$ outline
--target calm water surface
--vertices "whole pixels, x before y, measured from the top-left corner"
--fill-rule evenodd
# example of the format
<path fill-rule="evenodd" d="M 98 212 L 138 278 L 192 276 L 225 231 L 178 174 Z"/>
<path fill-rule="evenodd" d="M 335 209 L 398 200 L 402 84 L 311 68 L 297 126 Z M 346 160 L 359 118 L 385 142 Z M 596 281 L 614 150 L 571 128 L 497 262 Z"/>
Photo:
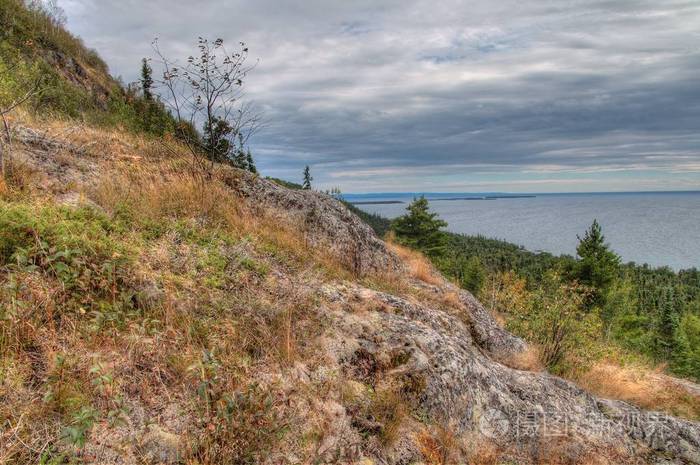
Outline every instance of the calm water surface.
<path fill-rule="evenodd" d="M 501 239 L 524 246 L 529 250 L 574 255 L 578 234 L 582 235 L 596 217 L 602 226 L 606 239 L 623 260 L 678 269 L 695 267 L 700 268 L 700 192 L 680 193 L 553 194 L 539 194 L 532 198 L 501 198 L 494 200 L 436 200 L 442 198 L 466 197 L 472 194 L 427 194 L 432 209 L 448 222 L 450 231 Z M 360 195 L 345 195 L 347 201 L 402 200 L 404 204 L 387 204 L 357 205 L 362 209 L 391 218 L 402 215 L 413 194 L 374 194 L 370 196 Z"/>

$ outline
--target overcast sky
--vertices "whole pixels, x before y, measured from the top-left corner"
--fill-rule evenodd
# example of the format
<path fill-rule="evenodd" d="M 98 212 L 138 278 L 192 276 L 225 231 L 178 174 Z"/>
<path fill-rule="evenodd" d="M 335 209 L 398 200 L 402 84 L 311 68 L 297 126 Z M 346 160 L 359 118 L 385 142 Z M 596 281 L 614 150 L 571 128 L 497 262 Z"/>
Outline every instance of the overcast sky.
<path fill-rule="evenodd" d="M 254 0 L 244 1 L 218 0 L 178 2 L 161 0 L 61 0 L 71 28 L 106 59 L 113 74 L 122 76 L 126 82 L 137 79 L 141 57 L 151 55 L 150 44 L 156 35 L 167 55 L 184 58 L 195 52 L 196 36 L 219 37 L 230 43 L 245 41 L 258 65 L 246 82 L 247 96 L 263 110 L 268 124 L 252 141 L 253 152 L 262 173 L 300 182 L 303 165 L 310 164 L 318 188 L 340 187 L 343 192 L 436 191 L 492 191 L 535 192 L 700 189 L 700 0 L 517 1 L 495 0 L 455 1 L 419 0 L 375 1 L 327 0 L 285 1 Z"/>

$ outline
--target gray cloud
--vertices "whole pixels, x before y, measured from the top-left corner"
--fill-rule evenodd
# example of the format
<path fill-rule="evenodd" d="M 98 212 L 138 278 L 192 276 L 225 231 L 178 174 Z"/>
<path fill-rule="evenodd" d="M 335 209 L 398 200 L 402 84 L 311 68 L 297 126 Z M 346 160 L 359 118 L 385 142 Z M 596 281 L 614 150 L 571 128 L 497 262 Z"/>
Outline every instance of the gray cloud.
<path fill-rule="evenodd" d="M 247 83 L 247 95 L 264 111 L 269 125 L 252 142 L 260 167 L 267 174 L 296 179 L 304 164 L 312 164 L 316 180 L 324 187 L 339 185 L 346 191 L 383 190 L 563 190 L 650 188 L 700 188 L 700 4 L 694 1 L 578 1 L 554 2 L 426 0 L 329 2 L 324 0 L 247 2 L 218 0 L 197 2 L 64 0 L 70 27 L 101 52 L 115 73 L 136 80 L 140 57 L 151 55 L 150 42 L 156 34 L 168 55 L 185 57 L 191 53 L 197 36 L 221 37 L 229 42 L 246 41 L 260 62 Z"/>

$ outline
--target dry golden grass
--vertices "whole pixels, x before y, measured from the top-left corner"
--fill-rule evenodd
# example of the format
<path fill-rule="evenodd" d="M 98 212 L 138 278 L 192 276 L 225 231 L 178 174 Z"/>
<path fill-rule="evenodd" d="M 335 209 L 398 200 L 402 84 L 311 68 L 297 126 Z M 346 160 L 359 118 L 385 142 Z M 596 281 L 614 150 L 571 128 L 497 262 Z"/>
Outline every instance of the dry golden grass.
<path fill-rule="evenodd" d="M 431 429 L 424 429 L 417 433 L 415 437 L 417 443 L 424 460 L 427 465 L 450 465 L 459 463 L 458 456 L 458 438 L 451 428 L 439 425 Z"/>
<path fill-rule="evenodd" d="M 377 420 L 381 425 L 379 436 L 381 443 L 385 446 L 392 446 L 398 439 L 403 425 L 406 420 L 408 414 L 406 402 L 400 392 L 392 386 L 388 386 L 377 390 L 374 392 L 369 405 L 369 415 Z"/>
<path fill-rule="evenodd" d="M 453 292 L 442 292 L 442 303 L 446 306 L 459 310 L 465 310 L 465 306 L 460 299 L 457 292 L 451 291 Z"/>
<path fill-rule="evenodd" d="M 326 324 L 320 319 L 318 297 L 298 284 L 313 280 L 352 276 L 342 263 L 323 248 L 310 249 L 301 228 L 283 212 L 250 205 L 225 184 L 237 172 L 220 166 L 205 184 L 189 172 L 187 155 L 152 139 L 139 137 L 115 130 L 99 130 L 56 120 L 43 125 L 41 130 L 87 152 L 83 158 L 66 151 L 59 156 L 63 172 L 90 172 L 88 185 L 75 184 L 68 187 L 86 195 L 107 213 L 106 219 L 119 224 L 114 240 L 128 242 L 137 255 L 128 272 L 135 287 L 122 290 L 129 302 L 139 298 L 140 288 L 155 288 L 158 292 L 152 302 L 124 315 L 111 308 L 72 314 L 57 306 L 53 294 L 62 286 L 46 272 L 12 272 L 18 291 L 3 293 L 9 286 L 4 272 L 0 274 L 0 306 L 4 312 L 7 302 L 19 302 L 10 319 L 0 319 L 0 399 L 0 423 L 8 427 L 0 433 L 0 463 L 36 463 L 47 447 L 84 454 L 84 459 L 99 462 L 100 458 L 90 455 L 90 444 L 79 450 L 59 439 L 60 429 L 71 423 L 76 410 L 88 405 L 100 413 L 100 421 L 93 429 L 107 428 L 105 417 L 119 411 L 118 399 L 126 399 L 149 412 L 160 412 L 170 403 L 177 402 L 188 430 L 182 440 L 199 437 L 209 422 L 223 421 L 211 416 L 230 393 L 245 391 L 250 383 L 281 377 L 298 361 L 311 362 L 318 352 L 315 342 Z M 201 460 L 202 447 L 236 447 L 239 452 L 270 439 L 250 430 L 249 438 L 240 438 L 232 428 L 236 440 L 197 446 L 192 456 Z M 206 259 L 211 256 L 227 264 L 217 285 L 207 284 L 212 274 Z M 95 318 L 119 318 L 116 324 L 99 330 L 93 329 Z M 46 379 L 57 379 L 50 402 L 41 400 L 47 390 Z M 70 370 L 64 376 L 54 360 L 64 353 Z M 2 180 L 2 197 L 9 196 L 13 185 Z M 277 415 L 270 411 L 269 431 L 276 431 Z M 251 396 L 251 402 L 265 402 L 265 391 Z M 206 409 L 198 391 L 206 386 Z M 93 384 L 98 373 L 104 373 L 103 382 Z M 211 353 L 212 360 L 203 360 L 203 352 Z M 294 282 L 276 278 L 294 275 Z M 52 192 L 64 193 L 64 185 Z M 253 408 L 244 415 L 256 416 Z"/>
<path fill-rule="evenodd" d="M 696 420 L 700 419 L 700 395 L 694 394 L 683 386 L 683 382 L 662 374 L 662 369 L 653 370 L 642 366 L 621 366 L 611 363 L 602 362 L 595 365 L 588 371 L 579 376 L 576 380 L 581 387 L 599 396 L 626 401 L 646 409 L 663 411 L 686 418 Z"/>
<path fill-rule="evenodd" d="M 285 212 L 249 204 L 227 185 L 240 174 L 226 166 L 215 166 L 211 176 L 192 175 L 189 155 L 178 145 L 148 138 L 133 136 L 116 131 L 106 131 L 83 128 L 68 138 L 70 144 L 80 144 L 87 140 L 96 141 L 100 147 L 97 172 L 103 173 L 96 185 L 88 188 L 89 197 L 109 212 L 114 212 L 127 206 L 133 217 L 144 219 L 171 219 L 192 218 L 239 237 L 249 237 L 261 244 L 267 244 L 300 263 L 315 263 L 323 269 L 325 273 L 342 278 L 350 278 L 351 274 L 339 258 L 331 254 L 330 248 L 310 248 L 304 235 L 303 228 Z"/>
<path fill-rule="evenodd" d="M 529 344 L 525 351 L 513 355 L 506 360 L 501 361 L 506 365 L 512 368 L 525 371 L 532 371 L 536 372 L 543 371 L 545 368 L 541 360 L 541 354 L 539 349 L 536 345 Z"/>
<path fill-rule="evenodd" d="M 587 442 L 585 438 L 565 437 L 548 437 L 534 438 L 528 442 L 504 446 L 482 436 L 469 434 L 464 437 L 466 452 L 466 463 L 473 465 L 519 464 L 528 465 L 616 465 L 624 463 L 637 463 L 632 461 L 629 452 L 608 446 L 602 448 L 597 444 Z"/>
<path fill-rule="evenodd" d="M 410 274 L 417 279 L 429 284 L 438 286 L 443 284 L 444 280 L 434 268 L 427 258 L 422 255 L 421 253 L 392 242 L 389 236 L 387 243 L 388 248 L 394 253 L 402 259 L 407 266 Z"/>
<path fill-rule="evenodd" d="M 494 310 L 490 310 L 491 314 L 496 322 L 501 328 L 505 328 L 506 324 L 506 320 L 505 316 L 501 313 Z"/>
<path fill-rule="evenodd" d="M 14 158 L 6 158 L 5 163 L 5 170 L 4 175 L 0 175 L 0 199 L 11 199 L 26 195 L 29 191 L 31 186 L 37 182 L 38 174 L 30 166 Z"/>
<path fill-rule="evenodd" d="M 497 446 L 491 441 L 486 438 L 479 438 L 479 441 L 473 441 L 467 456 L 469 465 L 496 465 L 500 463 L 501 452 Z"/>
<path fill-rule="evenodd" d="M 584 438 L 574 438 L 562 436 L 560 437 L 543 437 L 539 439 L 538 443 L 534 444 L 533 463 L 537 465 L 617 465 L 625 463 L 639 463 L 638 458 L 631 457 L 628 450 L 611 446 L 601 447 L 600 444 L 587 442 Z"/>

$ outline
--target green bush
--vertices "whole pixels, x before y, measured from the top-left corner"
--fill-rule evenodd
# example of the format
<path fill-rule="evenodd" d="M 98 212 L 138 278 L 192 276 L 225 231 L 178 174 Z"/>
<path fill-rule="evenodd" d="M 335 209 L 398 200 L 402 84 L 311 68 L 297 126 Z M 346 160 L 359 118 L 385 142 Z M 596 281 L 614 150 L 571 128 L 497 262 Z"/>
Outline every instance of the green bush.
<path fill-rule="evenodd" d="M 127 269 L 131 261 L 131 253 L 124 245 L 108 218 L 91 208 L 70 209 L 65 207 L 16 204 L 0 202 L 0 270 L 41 273 L 59 281 L 63 292 L 63 308 L 102 311 L 130 304 L 130 299 L 122 293 L 129 288 L 127 284 L 129 274 Z"/>
<path fill-rule="evenodd" d="M 548 273 L 541 286 L 533 292 L 523 308 L 510 314 L 507 323 L 508 329 L 530 341 L 537 343 L 541 352 L 541 361 L 546 367 L 555 372 L 567 371 L 573 368 L 580 369 L 597 358 L 598 344 L 602 324 L 597 314 L 588 312 L 585 306 L 588 290 L 578 285 L 566 283 L 556 273 Z"/>
<path fill-rule="evenodd" d="M 700 379 L 700 315 L 693 313 L 686 313 L 681 320 L 679 326 L 676 336 L 676 344 L 677 348 L 672 361 L 672 367 L 675 372 L 681 375 L 695 379 Z"/>
<path fill-rule="evenodd" d="M 36 64 L 31 64 L 21 56 L 16 49 L 12 48 L 8 44 L 0 42 L 0 107 L 6 107 L 19 97 L 25 94 L 31 87 L 38 77 L 40 73 Z"/>

